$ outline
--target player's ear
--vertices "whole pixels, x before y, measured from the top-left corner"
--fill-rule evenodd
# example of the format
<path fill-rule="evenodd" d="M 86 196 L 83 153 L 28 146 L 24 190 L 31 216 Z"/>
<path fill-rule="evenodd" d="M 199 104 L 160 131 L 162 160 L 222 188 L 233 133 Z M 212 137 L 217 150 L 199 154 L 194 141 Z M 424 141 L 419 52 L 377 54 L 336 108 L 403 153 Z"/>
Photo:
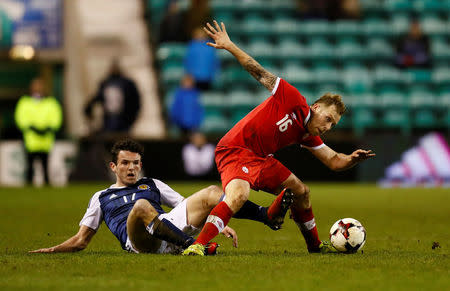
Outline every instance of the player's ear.
<path fill-rule="evenodd" d="M 315 103 L 310 107 L 313 112 L 316 112 L 317 110 L 320 106 L 320 104 L 319 103 Z"/>
<path fill-rule="evenodd" d="M 116 168 L 116 164 L 114 162 L 110 162 L 109 165 L 112 171 L 115 172 Z"/>

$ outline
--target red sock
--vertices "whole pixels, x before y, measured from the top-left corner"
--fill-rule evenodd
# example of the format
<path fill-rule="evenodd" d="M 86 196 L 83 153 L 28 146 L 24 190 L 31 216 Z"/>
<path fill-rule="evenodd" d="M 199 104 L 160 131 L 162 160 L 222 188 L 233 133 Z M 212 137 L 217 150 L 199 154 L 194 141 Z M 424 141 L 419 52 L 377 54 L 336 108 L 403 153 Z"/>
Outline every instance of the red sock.
<path fill-rule="evenodd" d="M 267 215 L 269 219 L 272 219 L 274 215 L 278 214 L 280 212 L 281 206 L 281 201 L 283 197 L 284 191 L 282 191 L 277 197 L 267 210 Z"/>
<path fill-rule="evenodd" d="M 223 229 L 228 223 L 233 214 L 233 213 L 227 204 L 223 201 L 216 205 L 212 210 L 206 221 L 206 222 L 202 230 L 194 244 L 200 244 L 205 245 L 219 233 L 223 230 Z"/>
<path fill-rule="evenodd" d="M 301 231 L 305 239 L 307 246 L 308 250 L 313 250 L 317 249 L 321 242 L 319 238 L 317 229 L 314 218 L 314 215 L 311 208 L 307 209 L 300 209 L 291 207 L 291 212 L 292 218 L 296 223 Z"/>

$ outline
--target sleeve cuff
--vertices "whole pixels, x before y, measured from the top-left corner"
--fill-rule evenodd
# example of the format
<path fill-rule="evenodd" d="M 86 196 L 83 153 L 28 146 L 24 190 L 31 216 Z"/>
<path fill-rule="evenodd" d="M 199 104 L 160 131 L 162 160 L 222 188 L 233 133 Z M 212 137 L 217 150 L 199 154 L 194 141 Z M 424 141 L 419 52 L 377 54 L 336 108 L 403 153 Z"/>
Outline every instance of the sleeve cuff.
<path fill-rule="evenodd" d="M 309 147 L 305 145 L 302 145 L 300 146 L 308 149 L 317 150 L 325 146 L 325 144 L 323 143 L 317 146 L 311 147 Z"/>
<path fill-rule="evenodd" d="M 274 87 L 272 91 L 272 95 L 276 95 L 275 94 L 278 88 L 281 78 L 279 77 L 278 76 Z"/>

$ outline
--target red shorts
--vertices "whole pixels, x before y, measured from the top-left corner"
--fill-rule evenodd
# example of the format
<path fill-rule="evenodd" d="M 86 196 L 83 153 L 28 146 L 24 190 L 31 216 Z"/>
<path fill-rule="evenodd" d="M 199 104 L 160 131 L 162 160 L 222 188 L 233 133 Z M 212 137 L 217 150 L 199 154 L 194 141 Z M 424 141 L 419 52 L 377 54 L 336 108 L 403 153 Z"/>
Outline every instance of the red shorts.
<path fill-rule="evenodd" d="M 217 147 L 215 153 L 215 159 L 218 170 L 221 176 L 222 184 L 224 190 L 228 183 L 234 179 L 240 179 L 248 181 L 252 190 L 262 190 L 273 194 L 278 188 L 290 175 L 292 172 L 272 156 L 262 157 L 256 155 L 251 151 L 247 149 L 239 147 Z"/>

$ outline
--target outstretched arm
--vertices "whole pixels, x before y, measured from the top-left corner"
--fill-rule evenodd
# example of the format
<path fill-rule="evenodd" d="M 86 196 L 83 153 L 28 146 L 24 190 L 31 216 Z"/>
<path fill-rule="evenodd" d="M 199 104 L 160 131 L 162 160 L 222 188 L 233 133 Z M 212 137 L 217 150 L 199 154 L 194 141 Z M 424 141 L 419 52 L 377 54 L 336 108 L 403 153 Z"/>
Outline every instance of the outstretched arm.
<path fill-rule="evenodd" d="M 332 170 L 337 171 L 343 171 L 349 169 L 354 166 L 360 162 L 375 156 L 375 153 L 370 150 L 365 150 L 359 149 L 353 152 L 352 154 L 348 155 L 342 153 L 338 153 L 333 150 L 327 146 L 325 146 L 316 150 L 310 149 L 311 153 L 319 159 L 323 163 Z"/>
<path fill-rule="evenodd" d="M 214 20 L 214 27 L 209 23 L 207 23 L 207 27 L 203 28 L 206 33 L 216 42 L 214 43 L 209 42 L 206 44 L 217 49 L 224 49 L 230 52 L 249 73 L 259 82 L 270 91 L 272 92 L 276 82 L 277 77 L 263 68 L 260 64 L 231 41 L 226 31 L 225 24 L 221 21 L 221 26 Z"/>
<path fill-rule="evenodd" d="M 45 248 L 31 251 L 28 252 L 33 253 L 46 253 L 67 252 L 75 252 L 80 251 L 86 248 L 89 243 L 94 235 L 95 235 L 96 231 L 84 225 L 82 225 L 79 230 L 77 234 L 60 244 L 49 248 Z"/>

